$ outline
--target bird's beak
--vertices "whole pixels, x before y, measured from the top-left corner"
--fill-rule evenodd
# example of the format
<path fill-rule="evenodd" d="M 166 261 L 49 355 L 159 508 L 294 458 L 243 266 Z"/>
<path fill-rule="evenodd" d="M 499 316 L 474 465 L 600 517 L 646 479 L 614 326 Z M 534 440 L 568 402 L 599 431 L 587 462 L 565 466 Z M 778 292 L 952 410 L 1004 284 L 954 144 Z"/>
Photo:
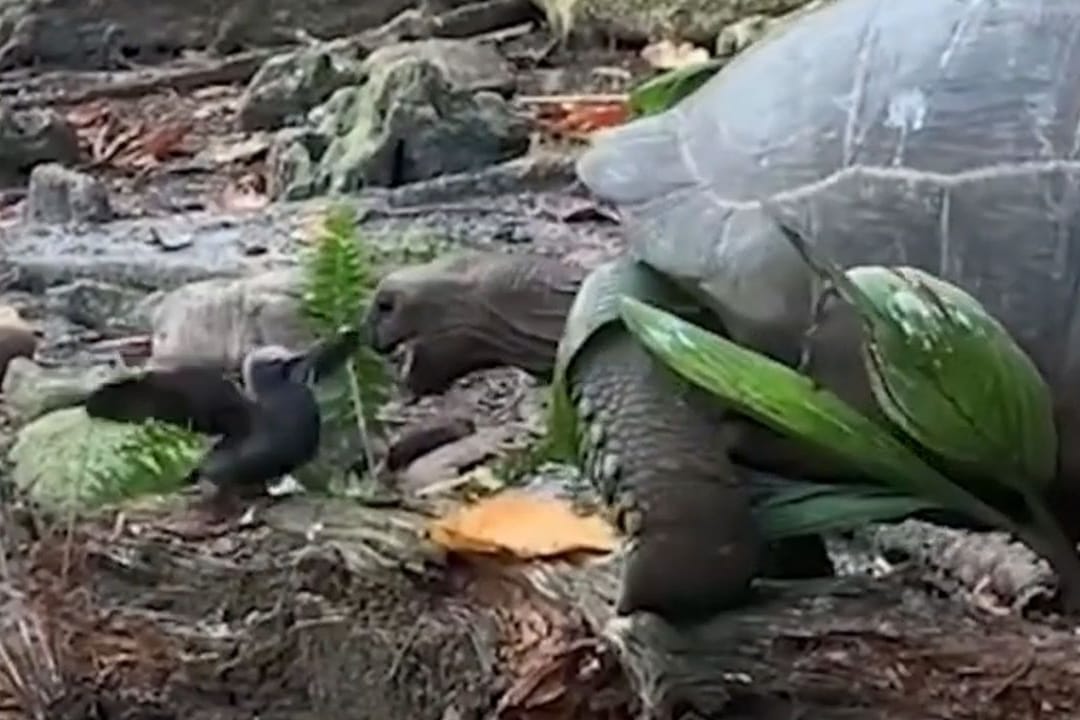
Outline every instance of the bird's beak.
<path fill-rule="evenodd" d="M 305 384 L 310 384 L 315 373 L 313 364 L 309 360 L 307 353 L 296 353 L 279 361 L 284 369 L 284 376 L 292 379 L 293 381 Z"/>

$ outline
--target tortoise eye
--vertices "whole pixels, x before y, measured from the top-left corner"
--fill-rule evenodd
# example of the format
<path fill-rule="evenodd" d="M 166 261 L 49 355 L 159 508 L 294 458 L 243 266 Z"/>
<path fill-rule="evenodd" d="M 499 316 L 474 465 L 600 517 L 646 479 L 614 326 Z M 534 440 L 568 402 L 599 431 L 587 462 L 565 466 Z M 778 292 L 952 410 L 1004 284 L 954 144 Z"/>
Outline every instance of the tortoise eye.
<path fill-rule="evenodd" d="M 381 314 L 388 314 L 392 312 L 395 304 L 393 297 L 387 294 L 381 294 L 375 300 L 375 310 Z"/>

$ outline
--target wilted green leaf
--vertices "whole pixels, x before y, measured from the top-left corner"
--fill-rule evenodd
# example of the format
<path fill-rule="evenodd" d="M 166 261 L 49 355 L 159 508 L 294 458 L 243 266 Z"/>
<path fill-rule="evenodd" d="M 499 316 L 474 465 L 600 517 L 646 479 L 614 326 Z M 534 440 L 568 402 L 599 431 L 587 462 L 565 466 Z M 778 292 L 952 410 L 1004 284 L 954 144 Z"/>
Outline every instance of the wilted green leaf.
<path fill-rule="evenodd" d="M 827 389 L 816 387 L 811 380 L 790 368 L 686 322 L 673 315 L 630 298 L 622 298 L 622 314 L 628 328 L 652 351 L 677 373 L 709 391 L 742 412 L 791 437 L 798 438 L 847 462 L 854 475 L 885 483 L 902 493 L 930 500 L 997 524 L 1003 519 L 984 503 L 934 470 L 877 423 L 856 411 Z"/>
<path fill-rule="evenodd" d="M 638 85 L 629 93 L 628 106 L 632 115 L 638 117 L 660 113 L 670 108 L 698 89 L 714 75 L 726 63 L 725 59 L 714 58 L 703 62 L 683 66 L 658 75 Z"/>
<path fill-rule="evenodd" d="M 917 268 L 857 267 L 844 272 L 787 227 L 785 231 L 799 250 L 861 314 L 870 329 L 864 355 L 876 399 L 890 420 L 921 445 L 954 462 L 1015 487 L 1044 487 L 1055 474 L 1057 441 L 1049 390 L 1034 364 L 1002 326 L 973 297 L 958 288 Z"/>
<path fill-rule="evenodd" d="M 873 522 L 881 522 L 907 517 L 917 512 L 941 507 L 932 501 L 880 487 L 857 485 L 831 485 L 815 483 L 795 483 L 790 490 L 778 492 L 768 497 L 756 508 L 766 538 L 772 540 L 797 536 L 849 530 Z"/>

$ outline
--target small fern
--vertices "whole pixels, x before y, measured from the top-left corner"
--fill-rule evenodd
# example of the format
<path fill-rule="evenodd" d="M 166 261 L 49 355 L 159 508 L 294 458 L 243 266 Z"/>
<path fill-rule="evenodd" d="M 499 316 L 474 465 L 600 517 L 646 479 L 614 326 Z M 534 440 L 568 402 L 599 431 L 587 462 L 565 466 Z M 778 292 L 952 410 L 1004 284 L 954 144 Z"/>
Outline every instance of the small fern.
<path fill-rule="evenodd" d="M 322 337 L 331 336 L 343 326 L 355 326 L 370 300 L 378 280 L 382 258 L 375 244 L 364 242 L 358 233 L 356 217 L 348 207 L 339 206 L 327 212 L 321 231 L 304 261 L 304 287 L 302 311 L 316 335 Z M 381 357 L 365 345 L 361 345 L 344 370 L 349 384 L 343 389 L 341 383 L 325 382 L 316 390 L 330 441 L 320 452 L 322 459 L 312 471 L 321 486 L 331 488 L 346 479 L 341 474 L 341 467 L 356 458 L 347 437 L 353 432 L 348 427 L 355 425 L 370 477 L 374 465 L 371 438 L 380 428 L 378 413 L 390 395 L 391 384 Z"/>
<path fill-rule="evenodd" d="M 148 494 L 173 492 L 182 488 L 185 480 L 197 462 L 199 454 L 205 447 L 205 438 L 185 428 L 153 419 L 142 423 L 119 445 L 110 461 L 94 468 L 90 473 L 96 496 L 102 502 L 122 501 Z"/>
<path fill-rule="evenodd" d="M 87 435 L 82 441 L 87 449 L 77 479 L 61 471 L 55 479 L 62 484 L 77 484 L 67 489 L 54 488 L 58 498 L 72 492 L 81 506 L 122 501 L 150 493 L 166 493 L 180 489 L 206 446 L 206 438 L 185 428 L 157 421 L 148 421 L 135 426 L 71 418 Z M 355 217 L 347 207 L 339 207 L 328 213 L 312 249 L 303 260 L 301 312 L 319 338 L 331 336 L 343 326 L 355 326 L 374 289 L 382 266 L 414 259 L 413 255 L 432 252 L 428 246 L 404 252 L 405 257 L 397 257 L 395 253 L 383 253 L 359 239 Z M 347 368 L 348 385 L 330 382 L 314 388 L 324 412 L 324 426 L 336 429 L 357 425 L 366 446 L 369 431 L 377 427 L 377 412 L 389 396 L 391 386 L 381 359 L 368 347 L 360 347 Z M 63 441 L 61 436 L 43 440 L 44 447 Z"/>
<path fill-rule="evenodd" d="M 183 428 L 153 421 L 142 424 L 132 424 L 89 417 L 81 406 L 56 410 L 22 427 L 10 452 L 12 484 L 44 506 L 65 507 L 80 510 L 134 499 L 147 494 L 169 493 L 183 486 L 186 477 L 197 462 L 205 445 L 206 439 Z"/>
<path fill-rule="evenodd" d="M 328 213 L 324 221 L 321 235 L 316 239 L 313 249 L 305 259 L 304 288 L 302 311 L 319 337 L 329 336 L 345 325 L 355 325 L 369 300 L 378 279 L 376 251 L 359 240 L 355 216 L 349 208 L 340 205 Z M 369 429 L 377 425 L 377 411 L 388 398 L 390 385 L 381 359 L 369 347 L 360 347 L 351 362 L 364 421 Z M 360 411 L 348 397 L 329 398 L 325 411 L 329 419 L 342 419 Z"/>

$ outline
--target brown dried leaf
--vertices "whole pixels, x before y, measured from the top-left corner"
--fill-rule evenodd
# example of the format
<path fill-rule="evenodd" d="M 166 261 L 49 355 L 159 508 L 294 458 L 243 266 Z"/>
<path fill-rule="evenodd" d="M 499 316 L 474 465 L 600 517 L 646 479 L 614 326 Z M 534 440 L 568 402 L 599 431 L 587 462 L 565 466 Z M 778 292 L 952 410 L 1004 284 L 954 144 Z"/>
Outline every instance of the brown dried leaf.
<path fill-rule="evenodd" d="M 169 124 L 149 132 L 141 139 L 139 144 L 142 151 L 156 160 L 161 161 L 166 159 L 170 156 L 184 153 L 183 142 L 192 129 L 191 123 L 183 122 Z"/>
<path fill-rule="evenodd" d="M 111 110 L 108 104 L 103 100 L 99 100 L 74 106 L 65 114 L 65 118 L 75 129 L 85 129 L 106 122 L 111 116 Z"/>

